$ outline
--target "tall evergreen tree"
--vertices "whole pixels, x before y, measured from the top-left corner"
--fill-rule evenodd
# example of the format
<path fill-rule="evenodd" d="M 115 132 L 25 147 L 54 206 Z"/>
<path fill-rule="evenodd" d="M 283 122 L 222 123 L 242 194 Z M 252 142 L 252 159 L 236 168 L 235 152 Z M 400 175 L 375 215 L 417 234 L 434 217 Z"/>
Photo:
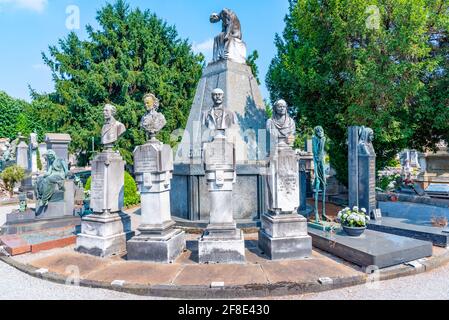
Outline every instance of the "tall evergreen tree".
<path fill-rule="evenodd" d="M 285 20 L 286 26 L 282 36 L 276 35 L 277 56 L 272 61 L 267 77 L 267 82 L 272 100 L 283 98 L 294 106 L 300 129 L 306 131 L 317 125 L 322 125 L 331 139 L 329 151 L 332 164 L 337 169 L 339 181 L 347 182 L 347 127 L 351 125 L 365 125 L 373 128 L 375 132 L 375 146 L 378 156 L 378 167 L 385 167 L 397 152 L 406 147 L 431 148 L 441 139 L 449 140 L 448 49 L 449 19 L 449 3 L 444 0 L 373 0 L 368 3 L 363 0 L 290 0 L 290 8 Z"/>
<path fill-rule="evenodd" d="M 73 31 L 64 39 L 59 40 L 58 46 L 49 46 L 49 54 L 43 53 L 43 60 L 51 69 L 55 86 L 55 92 L 43 97 L 35 96 L 44 106 L 47 99 L 56 107 L 51 120 L 51 125 L 59 125 L 59 130 L 72 134 L 72 150 L 80 155 L 81 162 L 86 163 L 90 155 L 86 152 L 90 149 L 92 137 L 96 137 L 95 142 L 98 146 L 102 122 L 102 111 L 104 103 L 111 103 L 117 106 L 117 119 L 124 123 L 128 130 L 118 144 L 119 149 L 127 162 L 132 164 L 132 152 L 135 146 L 144 143 L 144 134 L 139 127 L 139 121 L 145 110 L 142 99 L 145 92 L 153 92 L 161 101 L 161 110 L 167 119 L 167 125 L 159 137 L 165 142 L 169 142 L 170 133 L 174 130 L 185 126 L 197 83 L 201 75 L 204 57 L 194 54 L 188 41 L 180 39 L 174 27 L 168 25 L 148 10 L 132 9 L 124 0 L 118 0 L 114 3 L 107 5 L 97 12 L 97 20 L 101 28 L 96 31 L 91 25 L 87 25 L 88 40 L 81 40 Z"/>

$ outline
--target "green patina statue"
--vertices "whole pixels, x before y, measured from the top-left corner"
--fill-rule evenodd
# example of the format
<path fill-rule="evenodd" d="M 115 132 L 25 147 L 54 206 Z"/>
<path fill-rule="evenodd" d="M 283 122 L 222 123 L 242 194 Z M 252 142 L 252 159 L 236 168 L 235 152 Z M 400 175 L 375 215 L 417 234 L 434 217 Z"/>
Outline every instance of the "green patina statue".
<path fill-rule="evenodd" d="M 319 192 L 322 191 L 322 200 L 323 204 L 322 213 L 322 219 L 327 220 L 325 212 L 326 181 L 325 170 L 325 148 L 326 140 L 324 130 L 321 126 L 317 126 L 314 130 L 314 134 L 312 139 L 313 145 L 314 170 L 315 174 L 314 187 L 315 191 L 315 222 L 319 222 L 321 221 L 319 213 L 318 201 Z"/>
<path fill-rule="evenodd" d="M 24 213 L 27 209 L 27 199 L 26 194 L 22 193 L 19 196 L 19 213 Z"/>
<path fill-rule="evenodd" d="M 46 155 L 48 167 L 47 172 L 43 175 L 38 178 L 35 187 L 36 198 L 38 199 L 38 207 L 47 206 L 49 201 L 57 190 L 63 190 L 64 182 L 67 177 L 68 173 L 68 167 L 66 162 L 62 159 L 58 158 L 53 150 L 49 150 Z"/>

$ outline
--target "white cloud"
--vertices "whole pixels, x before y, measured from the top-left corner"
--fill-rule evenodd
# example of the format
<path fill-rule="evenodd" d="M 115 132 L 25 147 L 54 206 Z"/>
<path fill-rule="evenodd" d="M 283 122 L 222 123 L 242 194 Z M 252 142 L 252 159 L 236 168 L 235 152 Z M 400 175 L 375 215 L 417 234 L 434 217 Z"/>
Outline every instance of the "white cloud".
<path fill-rule="evenodd" d="M 9 4 L 19 9 L 24 9 L 34 11 L 39 13 L 43 12 L 48 2 L 48 0 L 0 0 L 0 5 L 7 4 Z"/>
<path fill-rule="evenodd" d="M 207 59 L 212 57 L 213 53 L 214 39 L 210 38 L 200 43 L 196 43 L 194 42 L 192 46 L 192 50 L 196 53 L 203 53 L 203 54 L 206 58 Z"/>

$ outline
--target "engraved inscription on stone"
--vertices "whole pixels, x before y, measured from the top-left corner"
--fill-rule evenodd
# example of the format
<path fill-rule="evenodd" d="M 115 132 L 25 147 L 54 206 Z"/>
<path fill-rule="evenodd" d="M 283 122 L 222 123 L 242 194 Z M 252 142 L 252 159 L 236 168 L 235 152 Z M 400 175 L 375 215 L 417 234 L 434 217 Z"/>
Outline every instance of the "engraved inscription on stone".
<path fill-rule="evenodd" d="M 159 170 L 158 162 L 159 162 L 158 152 L 151 147 L 146 147 L 142 146 L 135 152 L 134 157 L 134 164 L 136 173 L 152 172 L 158 172 Z"/>
<path fill-rule="evenodd" d="M 220 141 L 214 141 L 214 142 L 207 144 L 205 152 L 205 163 L 209 165 L 221 166 L 226 166 L 233 165 L 234 161 L 234 152 L 233 145 L 228 143 L 223 143 Z"/>
<path fill-rule="evenodd" d="M 144 187 L 150 187 L 152 186 L 151 175 L 150 173 L 144 173 L 143 176 L 143 183 Z"/>
<path fill-rule="evenodd" d="M 105 175 L 96 173 L 92 175 L 91 194 L 91 199 L 94 200 L 102 200 L 104 196 L 104 176 Z"/>

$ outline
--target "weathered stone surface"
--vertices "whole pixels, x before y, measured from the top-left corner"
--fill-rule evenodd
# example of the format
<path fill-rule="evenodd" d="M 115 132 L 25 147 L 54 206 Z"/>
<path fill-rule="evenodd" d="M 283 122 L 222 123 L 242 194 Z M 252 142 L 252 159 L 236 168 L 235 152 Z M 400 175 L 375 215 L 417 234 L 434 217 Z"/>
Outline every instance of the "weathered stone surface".
<path fill-rule="evenodd" d="M 184 231 L 173 229 L 165 236 L 152 235 L 142 235 L 134 237 L 127 242 L 127 256 L 128 260 L 133 260 L 150 261 L 160 263 L 171 263 L 176 260 L 186 247 L 186 240 Z"/>
<path fill-rule="evenodd" d="M 298 259 L 312 256 L 312 244 L 310 236 L 307 233 L 307 220 L 303 217 L 295 213 L 287 215 L 288 214 L 274 216 L 268 215 L 263 215 L 261 220 L 262 226 L 259 235 L 259 248 L 268 255 L 269 258 L 273 260 L 288 259 Z"/>
<path fill-rule="evenodd" d="M 380 269 L 431 256 L 432 254 L 432 243 L 385 233 L 370 230 L 366 230 L 362 236 L 358 237 L 349 237 L 342 230 L 334 234 L 320 230 L 309 228 L 309 234 L 312 238 L 313 246 L 320 249 L 328 252 L 334 255 L 363 267 L 375 266 Z"/>
<path fill-rule="evenodd" d="M 28 145 L 23 141 L 22 141 L 18 144 L 16 154 L 16 165 L 26 170 L 28 170 L 29 155 L 28 154 Z"/>
<path fill-rule="evenodd" d="M 125 163 L 119 153 L 109 150 L 108 150 L 96 156 L 92 163 L 91 205 L 92 210 L 97 213 L 108 212 L 118 212 L 123 208 L 124 190 L 124 167 Z"/>
<path fill-rule="evenodd" d="M 198 247 L 199 263 L 221 263 L 219 264 L 228 263 L 245 263 L 245 249 L 243 233 L 241 230 L 236 229 L 235 238 L 229 237 L 226 234 L 220 237 L 209 237 L 205 235 L 199 240 Z"/>
<path fill-rule="evenodd" d="M 46 149 L 44 150 L 53 150 L 59 158 L 63 159 L 64 160 L 68 163 L 69 159 L 69 155 L 68 151 L 69 145 L 71 141 L 71 136 L 68 134 L 53 133 L 49 133 L 45 135 Z"/>
<path fill-rule="evenodd" d="M 64 190 L 58 191 L 54 194 L 52 198 L 49 202 L 47 206 L 41 207 L 37 209 L 36 214 L 36 219 L 45 219 L 60 218 L 66 216 L 74 216 L 75 196 L 75 186 L 73 180 L 65 180 L 64 183 Z"/>
<path fill-rule="evenodd" d="M 141 213 L 142 217 L 141 224 L 138 229 L 142 233 L 127 242 L 128 259 L 133 260 L 137 260 L 150 261 L 160 263 L 172 263 L 182 253 L 186 246 L 185 233 L 180 230 L 173 229 L 174 223 L 171 219 L 170 196 L 171 183 L 173 166 L 173 155 L 170 146 L 164 145 L 155 138 L 153 133 L 153 138 L 147 144 L 137 147 L 134 153 L 134 157 L 136 180 L 138 184 L 141 197 Z M 147 123 L 148 127 L 154 130 L 154 126 L 150 123 Z"/>
<path fill-rule="evenodd" d="M 267 204 L 269 212 L 280 213 L 289 213 L 296 212 L 300 206 L 299 173 L 299 169 L 298 158 L 295 152 L 292 148 L 286 146 L 277 149 L 274 155 L 271 155 L 269 165 L 267 179 L 267 189 L 268 193 L 267 198 L 268 204 Z"/>
<path fill-rule="evenodd" d="M 131 230 L 131 221 L 129 215 L 122 213 L 116 213 L 114 214 L 94 214 L 83 217 L 81 225 L 81 234 L 78 235 L 76 245 L 76 251 L 102 257 L 106 257 L 114 255 L 126 254 L 126 241 L 130 239 L 135 234 Z"/>
<path fill-rule="evenodd" d="M 256 80 L 252 74 L 250 67 L 245 64 L 241 64 L 228 60 L 221 60 L 207 66 L 199 82 L 187 125 L 181 143 L 176 152 L 175 163 L 189 163 L 198 164 L 202 163 L 201 155 L 202 143 L 209 141 L 211 133 L 201 121 L 205 111 L 208 111 L 213 102 L 211 98 L 211 92 L 218 87 L 226 93 L 223 105 L 224 109 L 234 112 L 238 119 L 238 125 L 228 133 L 231 142 L 235 139 L 237 162 L 242 163 L 248 160 L 264 159 L 266 155 L 266 142 L 265 127 L 266 121 L 265 106 Z M 254 147 L 251 143 L 244 142 L 249 139 L 256 141 L 258 146 L 257 159 L 249 158 L 248 155 Z"/>

